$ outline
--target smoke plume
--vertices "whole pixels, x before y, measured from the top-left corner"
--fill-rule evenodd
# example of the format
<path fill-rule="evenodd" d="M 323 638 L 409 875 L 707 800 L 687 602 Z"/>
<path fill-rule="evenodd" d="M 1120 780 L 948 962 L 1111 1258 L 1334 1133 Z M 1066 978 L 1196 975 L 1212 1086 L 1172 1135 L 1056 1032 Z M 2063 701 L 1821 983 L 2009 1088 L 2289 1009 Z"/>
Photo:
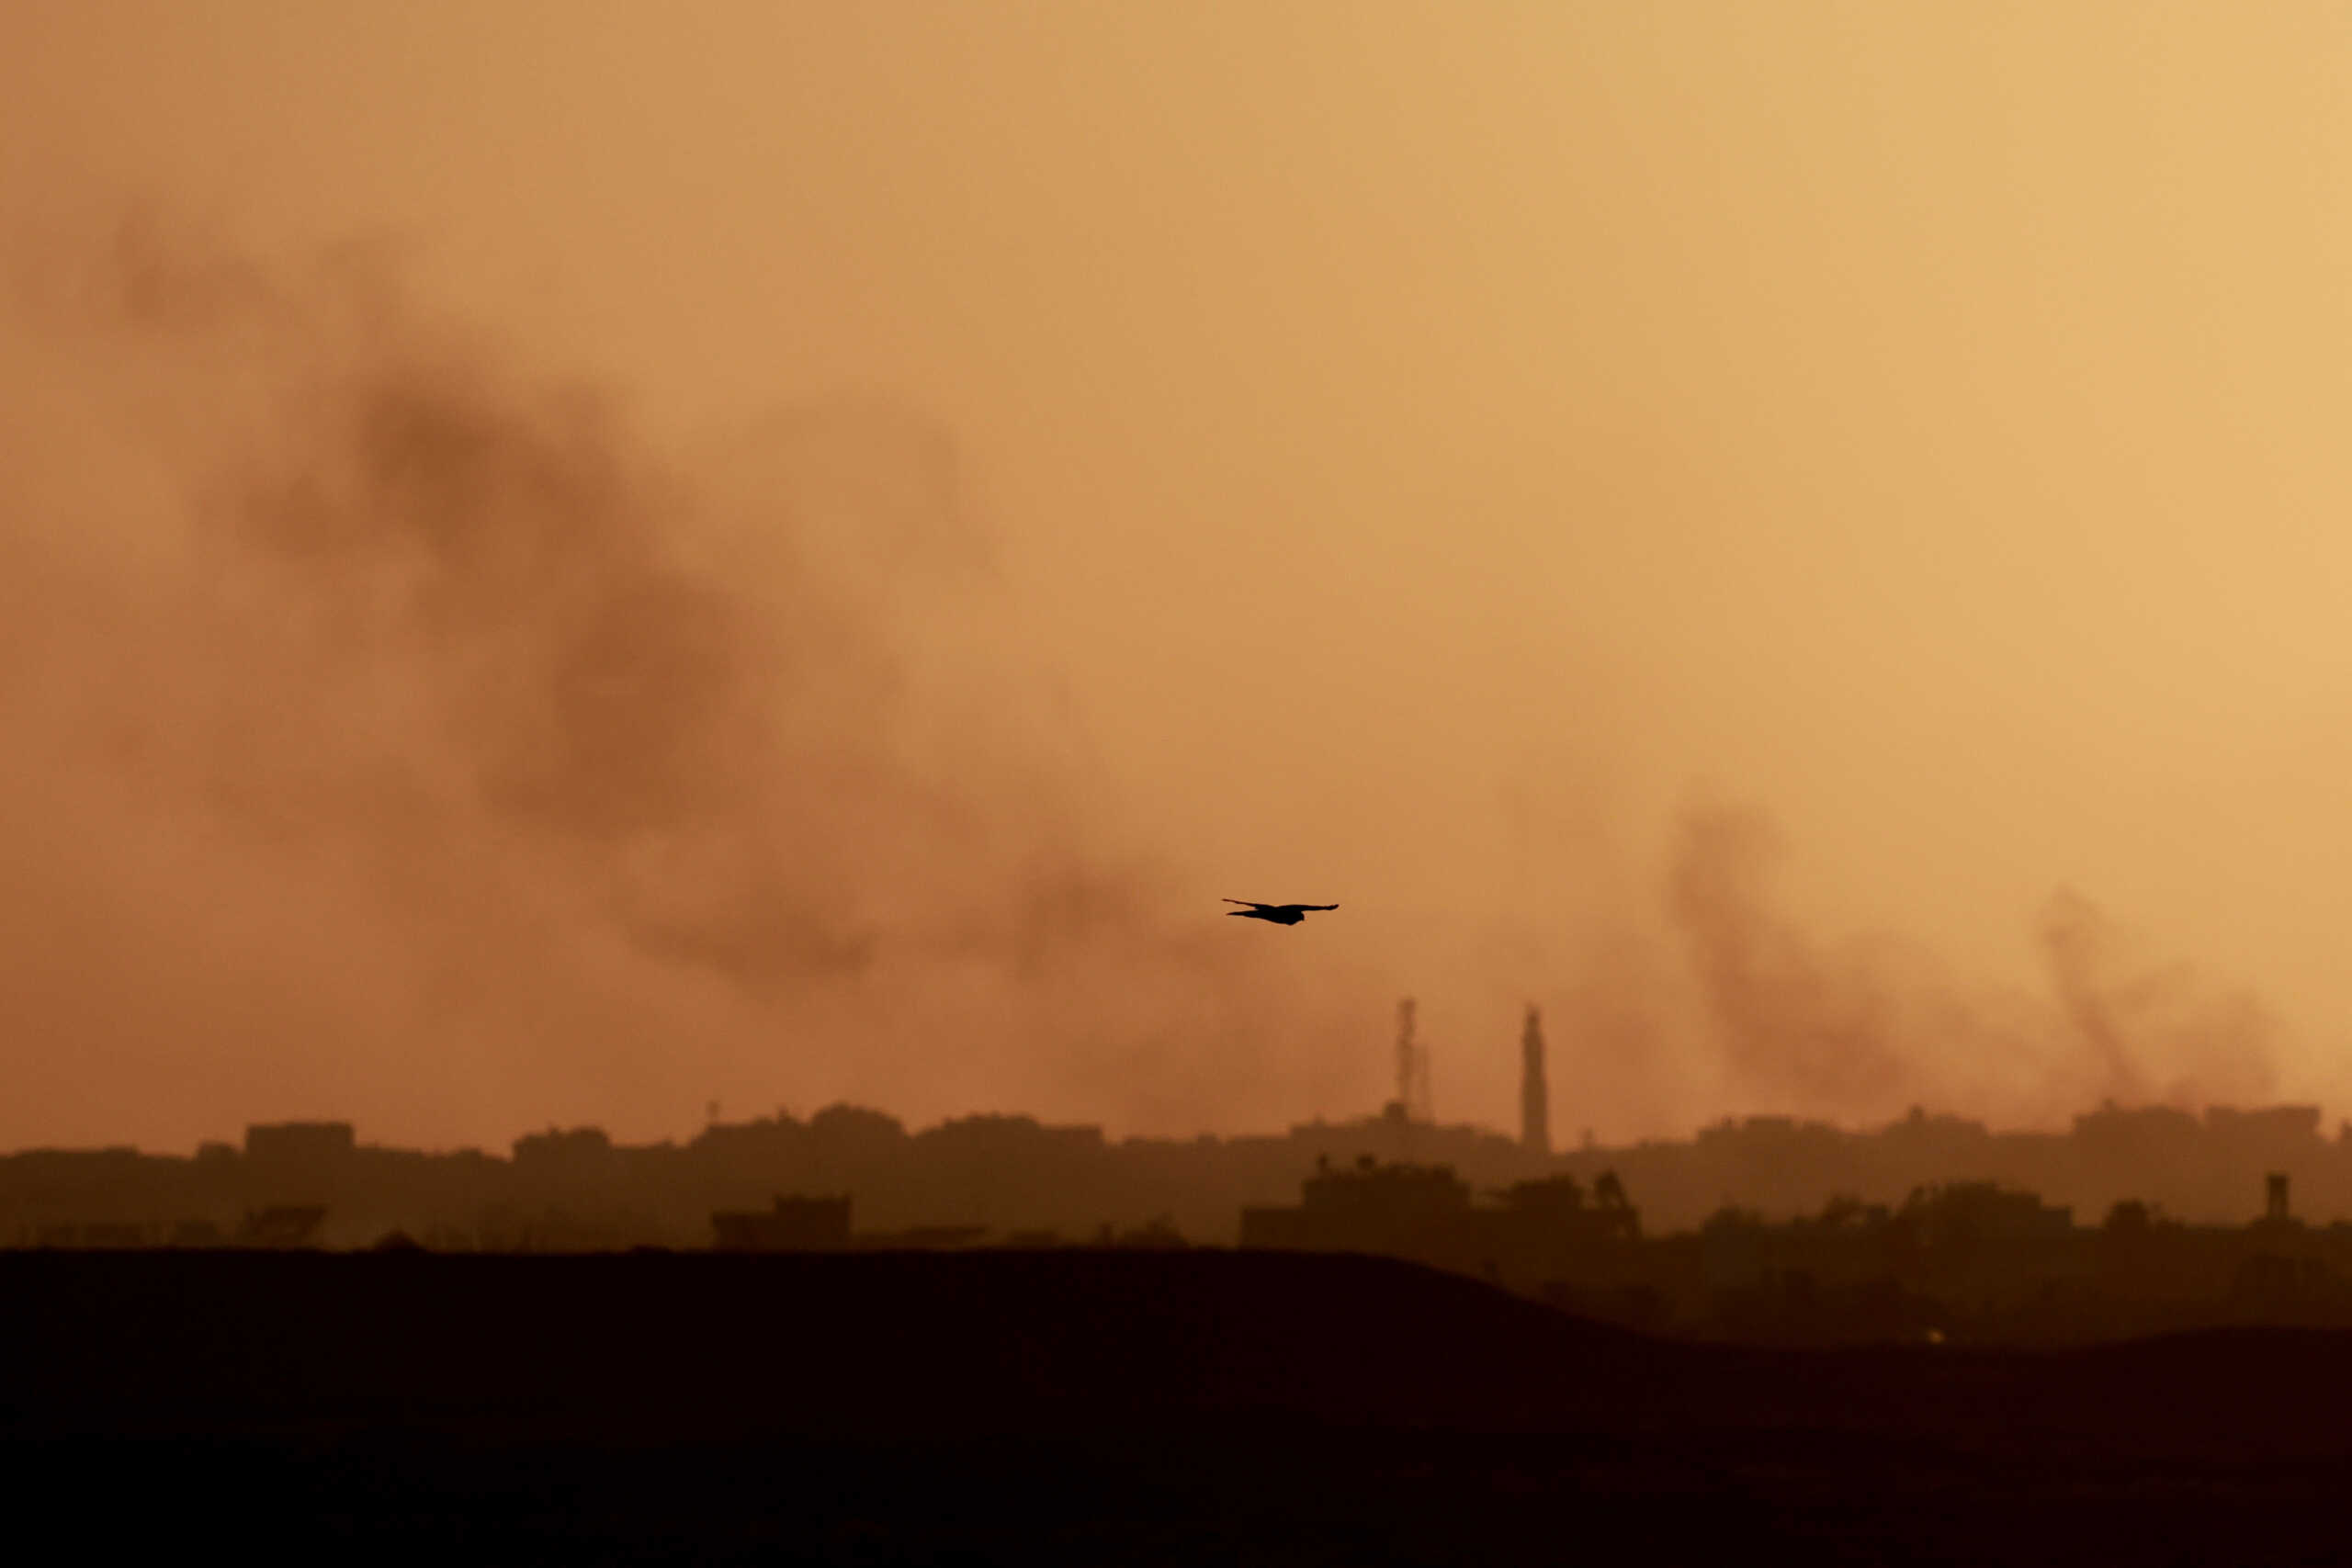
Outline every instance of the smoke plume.
<path fill-rule="evenodd" d="M 1669 902 L 1734 1098 L 1862 1120 L 1884 1118 L 1913 1103 L 2016 1121 L 2054 1121 L 2105 1099 L 2129 1104 L 2254 1100 L 2274 1090 L 2273 1027 L 2260 1004 L 2241 990 L 2216 990 L 2184 964 L 2154 965 L 2094 905 L 2070 891 L 2053 897 L 2035 932 L 2053 986 L 2048 999 L 1955 983 L 1917 948 L 1885 936 L 1827 949 L 1774 906 L 1770 875 L 1782 846 L 1769 819 L 1753 811 L 1706 807 L 1684 814 L 1669 875 Z"/>
<path fill-rule="evenodd" d="M 13 441 L 0 485 L 0 692 L 10 716 L 0 891 L 13 935 L 0 962 L 14 1071 L 85 1099 L 109 1079 L 166 1086 L 225 1131 L 245 1115 L 339 1112 L 354 1099 L 489 1138 L 537 1115 L 604 1119 L 638 1133 L 675 1122 L 705 1089 L 927 1099 L 926 1111 L 1100 1102 L 1108 1089 L 1143 1115 L 1207 1117 L 1231 1078 L 1303 1071 L 1251 1054 L 1298 1009 L 1241 945 L 1177 933 L 1150 870 L 1119 845 L 991 589 L 991 540 L 962 509 L 953 443 L 916 415 L 871 401 L 787 412 L 691 468 L 649 449 L 609 394 L 530 377 L 485 336 L 432 316 L 362 256 L 277 272 L 130 227 L 104 258 L 28 270 L 15 301 L 33 362 L 6 384 Z M 10 1130 L 104 1124 L 44 1104 Z"/>
<path fill-rule="evenodd" d="M 1155 866 L 1007 606 L 1004 552 L 970 503 L 955 441 L 918 412 L 873 398 L 788 410 L 686 456 L 656 448 L 610 389 L 546 378 L 489 333 L 425 310 L 365 250 L 283 268 L 135 224 L 97 253 L 58 246 L 21 254 L 7 307 L 16 361 L 0 386 L 0 969 L 1 1062 L 14 1085 L 0 1139 L 184 1144 L 270 1116 L 362 1114 L 373 1135 L 503 1141 L 523 1125 L 599 1121 L 628 1138 L 677 1131 L 713 1096 L 749 1111 L 851 1097 L 920 1121 L 972 1110 L 1018 1110 L 1172 1132 L 1365 1106 L 1378 1090 L 1388 1007 L 1407 988 L 1445 1006 L 1430 932 L 1358 967 L 1237 933 Z M 1604 1097 L 1559 1109 L 1563 1126 L 1636 1114 L 1661 1131 L 1725 1110 L 1778 1109 L 1867 1121 L 1920 1103 L 2008 1120 L 2053 1119 L 2092 1101 L 2254 1097 L 2272 1088 L 2270 1025 L 2253 1001 L 2146 960 L 2086 902 L 2062 896 L 2039 931 L 2055 1001 L 1960 985 L 1903 942 L 1819 942 L 1774 902 L 1775 833 L 1758 814 L 1709 808 L 1681 819 L 1663 883 L 1666 941 L 1647 890 L 1611 893 L 1580 974 L 1521 906 L 1479 938 L 1511 969 L 1497 1018 L 1532 998 L 1556 1008 L 1559 1081 Z M 1590 864 L 1543 863 L 1517 872 L 1521 890 L 1591 883 Z M 1465 1040 L 1463 1081 L 1503 1078 Z"/>

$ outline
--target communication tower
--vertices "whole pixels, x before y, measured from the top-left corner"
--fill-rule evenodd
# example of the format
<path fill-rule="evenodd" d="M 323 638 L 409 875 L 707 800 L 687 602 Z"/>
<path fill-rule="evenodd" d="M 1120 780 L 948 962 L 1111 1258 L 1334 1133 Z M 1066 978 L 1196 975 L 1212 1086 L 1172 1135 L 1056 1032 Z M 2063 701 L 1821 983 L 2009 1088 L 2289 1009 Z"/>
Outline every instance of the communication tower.
<path fill-rule="evenodd" d="M 1430 1057 L 1427 1046 L 1417 1037 L 1417 1009 L 1415 999 L 1407 997 L 1398 1003 L 1396 1056 L 1396 1103 L 1408 1122 L 1433 1122 Z"/>

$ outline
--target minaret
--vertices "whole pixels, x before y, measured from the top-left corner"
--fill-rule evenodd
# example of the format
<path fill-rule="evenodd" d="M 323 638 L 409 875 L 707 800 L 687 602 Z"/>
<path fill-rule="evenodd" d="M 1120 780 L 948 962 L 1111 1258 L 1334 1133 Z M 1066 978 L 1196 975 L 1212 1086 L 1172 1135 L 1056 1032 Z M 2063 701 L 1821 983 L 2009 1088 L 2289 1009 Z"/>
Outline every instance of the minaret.
<path fill-rule="evenodd" d="M 1414 1107 L 1418 1058 L 1418 1043 L 1416 1038 L 1416 1002 L 1408 997 L 1398 1002 L 1396 1055 L 1396 1100 L 1400 1115 L 1408 1119 Z"/>
<path fill-rule="evenodd" d="M 1545 1076 L 1545 1048 L 1538 1009 L 1532 1005 L 1527 1008 L 1522 1035 L 1521 1140 L 1524 1150 L 1542 1158 L 1550 1156 L 1548 1088 Z"/>

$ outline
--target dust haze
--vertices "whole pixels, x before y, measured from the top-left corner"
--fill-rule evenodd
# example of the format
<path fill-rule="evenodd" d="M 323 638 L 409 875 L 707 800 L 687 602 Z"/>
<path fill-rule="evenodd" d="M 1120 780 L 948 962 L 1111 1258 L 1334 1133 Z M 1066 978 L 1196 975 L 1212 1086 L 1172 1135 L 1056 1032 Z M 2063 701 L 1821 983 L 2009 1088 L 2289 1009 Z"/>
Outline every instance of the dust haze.
<path fill-rule="evenodd" d="M 349 1117 L 372 1139 L 499 1146 L 527 1127 L 595 1122 L 629 1140 L 847 1099 L 913 1122 L 995 1109 L 1180 1135 L 1363 1113 L 1385 1099 L 1393 1004 L 1419 997 L 1441 1119 L 1510 1123 L 1520 1009 L 1544 1008 L 1557 1128 L 1627 1139 L 1753 1111 L 1869 1122 L 1927 1108 L 2047 1126 L 2093 1104 L 2340 1096 L 2352 859 L 2342 644 L 2346 231 L 2331 195 L 2352 163 L 2343 39 L 2313 12 L 2226 24 L 2084 0 L 2002 23 L 1800 5 L 1769 20 L 1599 6 L 1041 6 L 1019 28 L 982 12 L 879 6 L 840 15 L 712 1 L 679 25 L 573 6 L 126 5 L 26 7 L 0 20 L 0 1144 L 189 1144 L 261 1119 Z M 1221 919 L 1223 897 L 1341 905 L 1295 931 Z"/>
<path fill-rule="evenodd" d="M 16 300 L 34 357 L 11 408 L 9 948 L 5 972 L 14 1070 L 58 1101 L 105 1111 L 108 1083 L 152 1083 L 226 1119 L 246 1107 L 354 1101 L 489 1137 L 499 1114 L 674 1122 L 705 1082 L 960 1108 L 1048 1106 L 1163 1131 L 1237 1119 L 1247 1105 L 1353 1090 L 1380 972 L 1317 996 L 1317 968 L 1272 942 L 1243 942 L 1142 846 L 1133 810 L 1090 779 L 1085 745 L 1002 604 L 989 536 L 960 502 L 953 434 L 901 406 L 854 400 L 763 416 L 681 468 L 632 433 L 620 397 L 506 362 L 489 334 L 435 314 L 358 254 L 275 268 L 135 220 L 98 250 L 38 252 Z M 1917 1100 L 2045 1114 L 2092 1092 L 2185 1100 L 2268 1089 L 2256 1010 L 2140 1022 L 2193 983 L 2120 971 L 2099 911 L 2070 896 L 2042 926 L 2062 1013 L 1999 1024 L 1884 954 L 1827 953 L 1772 905 L 1769 821 L 1724 806 L 1688 808 L 1675 843 L 1662 931 L 1689 972 L 1652 975 L 1635 1015 L 1702 1005 L 1701 1065 L 1739 1100 L 1864 1118 Z M 1659 1091 L 1662 1064 L 1632 1062 L 1628 1092 Z M 1970 1080 L 1960 1062 L 1984 1062 L 2008 1085 Z"/>
<path fill-rule="evenodd" d="M 274 271 L 131 222 L 97 255 L 47 254 L 17 304 L 37 358 L 12 386 L 9 611 L 11 952 L 6 969 L 14 1070 L 102 1107 L 107 1081 L 171 1085 L 233 1118 L 238 1101 L 428 1105 L 487 1136 L 496 1125 L 461 1104 L 676 1122 L 707 1083 L 852 1097 L 928 1077 L 935 1103 L 1054 1101 L 1091 1074 L 1129 1080 L 1104 1099 L 1207 1120 L 1238 1077 L 1312 1077 L 1282 1041 L 1315 1038 L 1297 987 L 1221 929 L 1176 917 L 1165 881 L 1109 832 L 1016 632 L 992 613 L 987 536 L 957 508 L 953 439 L 918 415 L 876 403 L 789 410 L 762 421 L 690 473 L 662 464 L 596 389 L 540 382 L 356 263 Z"/>

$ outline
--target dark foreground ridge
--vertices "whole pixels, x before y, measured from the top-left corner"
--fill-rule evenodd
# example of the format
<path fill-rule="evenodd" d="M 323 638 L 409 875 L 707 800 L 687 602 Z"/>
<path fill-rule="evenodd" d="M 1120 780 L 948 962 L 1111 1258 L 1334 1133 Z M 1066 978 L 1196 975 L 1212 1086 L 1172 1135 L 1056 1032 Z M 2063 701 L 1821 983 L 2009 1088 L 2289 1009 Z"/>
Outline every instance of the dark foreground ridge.
<path fill-rule="evenodd" d="M 555 1550 L 571 1560 L 746 1555 L 770 1561 L 1057 1560 L 1465 1562 L 1589 1557 L 1595 1531 L 1646 1542 L 1645 1557 L 1784 1540 L 1832 1561 L 2153 1562 L 2200 1548 L 2215 1561 L 2324 1561 L 2338 1490 L 2352 1473 L 2352 1334 L 2243 1329 L 2041 1354 L 1928 1347 L 1800 1352 L 1674 1343 L 1578 1320 L 1468 1280 L 1384 1259 L 1272 1253 L 1057 1251 L 754 1256 L 17 1252 L 0 1256 L 0 1457 L 33 1497 L 107 1490 L 147 1500 L 140 1509 L 82 1516 L 91 1529 L 288 1531 L 404 1552 L 463 1544 L 494 1557 Z"/>
<path fill-rule="evenodd" d="M 1250 1252 L 1049 1252 L 453 1256 L 421 1253 L 0 1253 L 5 1398 L 18 1421 L 166 1428 L 374 1419 L 509 1421 L 561 1433 L 637 1433 L 656 1427 L 831 1433 L 1031 1430 L 1273 1415 L 1310 1421 L 1521 1427 L 1626 1408 L 1675 1352 L 1631 1332 L 1581 1322 L 1468 1280 L 1393 1260 Z"/>

